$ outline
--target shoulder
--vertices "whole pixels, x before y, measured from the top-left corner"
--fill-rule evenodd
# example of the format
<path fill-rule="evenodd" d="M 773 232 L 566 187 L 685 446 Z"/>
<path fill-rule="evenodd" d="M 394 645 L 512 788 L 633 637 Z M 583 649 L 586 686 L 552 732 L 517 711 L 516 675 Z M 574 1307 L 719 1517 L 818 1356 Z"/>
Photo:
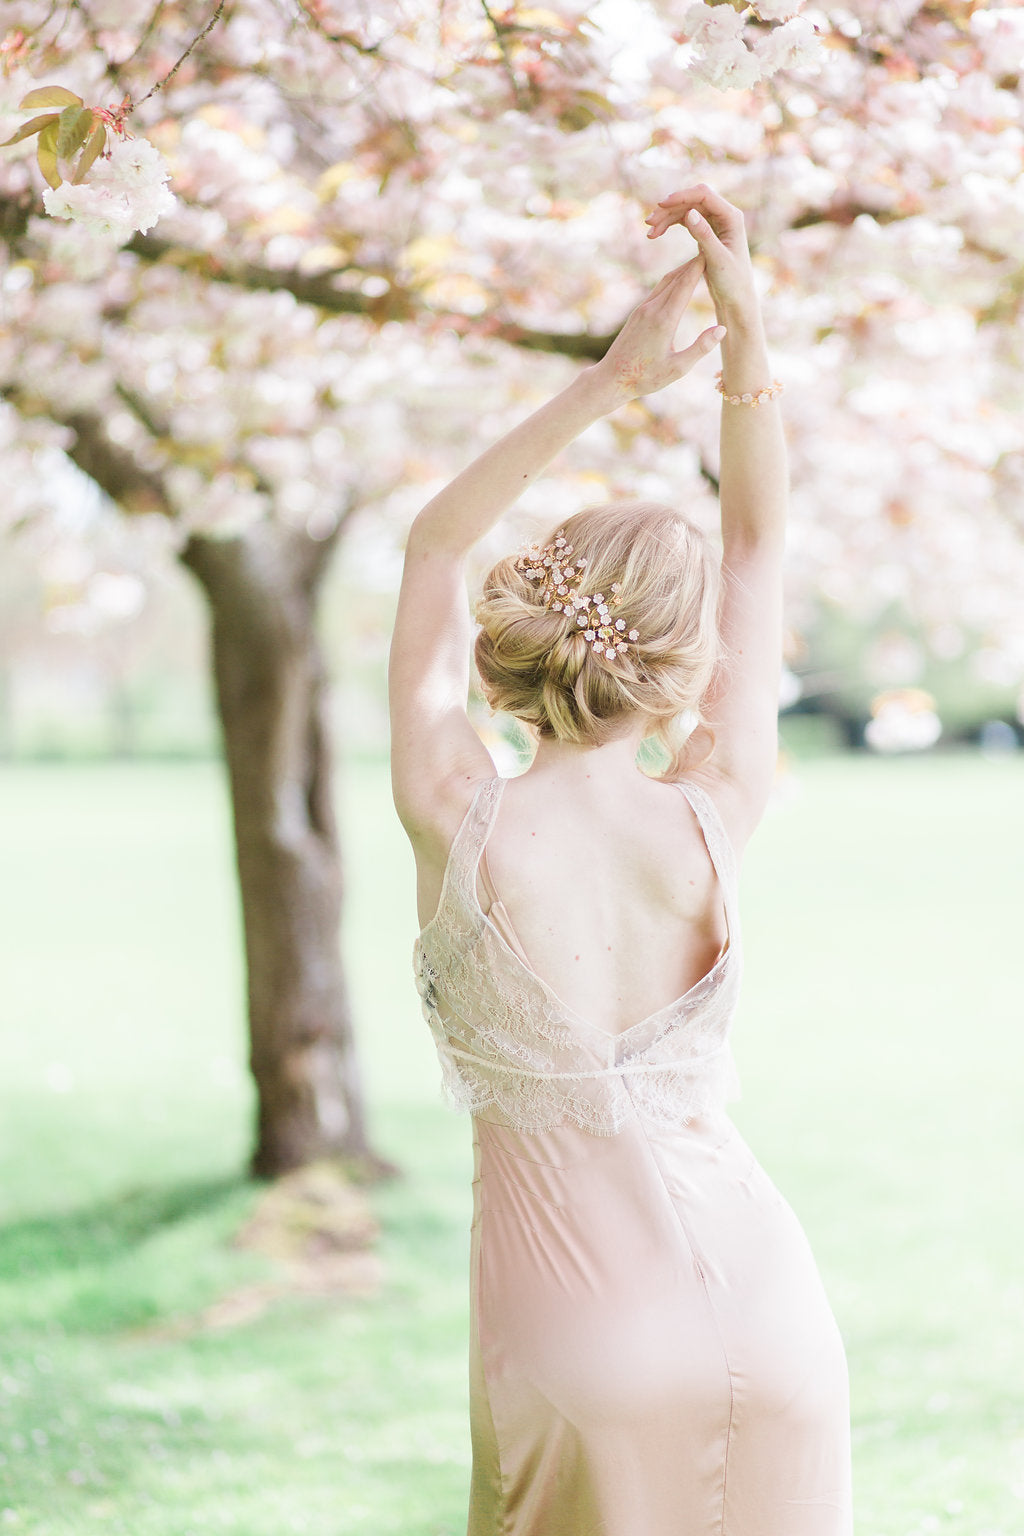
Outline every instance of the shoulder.
<path fill-rule="evenodd" d="M 394 802 L 399 819 L 413 847 L 418 862 L 443 866 L 456 836 L 482 787 L 494 781 L 496 776 L 467 768 L 432 780 L 424 787 L 411 788 L 393 777 L 392 784 Z"/>
<path fill-rule="evenodd" d="M 410 805 L 396 798 L 396 808 L 413 848 L 416 870 L 417 906 L 421 929 L 436 915 L 450 861 L 458 838 L 480 793 L 487 785 L 497 783 L 496 778 L 465 774 L 442 782 L 433 798 Z"/>
<path fill-rule="evenodd" d="M 689 770 L 682 779 L 674 781 L 685 794 L 688 788 L 694 788 L 711 802 L 713 812 L 722 826 L 737 861 L 745 849 L 763 813 L 759 797 L 733 777 L 708 763 Z"/>

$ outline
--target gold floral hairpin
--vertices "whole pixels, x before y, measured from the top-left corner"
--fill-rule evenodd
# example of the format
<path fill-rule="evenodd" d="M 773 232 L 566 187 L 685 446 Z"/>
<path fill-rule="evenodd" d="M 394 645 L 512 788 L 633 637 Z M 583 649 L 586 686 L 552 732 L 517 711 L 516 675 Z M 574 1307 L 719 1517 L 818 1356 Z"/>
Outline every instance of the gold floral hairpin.
<path fill-rule="evenodd" d="M 584 556 L 572 561 L 573 549 L 560 528 L 551 543 L 542 547 L 536 544 L 528 545 L 516 558 L 515 566 L 528 580 L 539 583 L 539 595 L 545 607 L 572 617 L 595 654 L 606 660 L 613 660 L 640 639 L 637 629 L 628 629 L 623 619 L 612 619 L 611 608 L 621 604 L 621 589 L 618 583 L 610 584 L 610 600 L 606 602 L 603 593 L 583 594 L 575 584 L 586 564 Z"/>

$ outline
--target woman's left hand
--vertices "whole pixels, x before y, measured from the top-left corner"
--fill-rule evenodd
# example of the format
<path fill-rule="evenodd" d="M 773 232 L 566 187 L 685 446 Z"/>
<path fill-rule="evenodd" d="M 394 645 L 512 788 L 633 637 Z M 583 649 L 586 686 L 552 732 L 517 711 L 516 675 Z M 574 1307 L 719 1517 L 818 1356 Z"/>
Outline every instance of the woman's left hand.
<path fill-rule="evenodd" d="M 664 276 L 648 297 L 633 310 L 606 354 L 592 369 L 593 376 L 605 383 L 616 404 L 657 391 L 685 375 L 720 342 L 725 333 L 724 326 L 714 326 L 702 332 L 690 346 L 680 351 L 673 350 L 676 331 L 705 268 L 704 256 L 698 256 Z"/>
<path fill-rule="evenodd" d="M 697 243 L 706 265 L 706 279 L 719 319 L 728 325 L 745 320 L 759 312 L 743 212 L 703 182 L 664 198 L 646 219 L 649 239 L 659 238 L 674 224 L 682 225 Z"/>

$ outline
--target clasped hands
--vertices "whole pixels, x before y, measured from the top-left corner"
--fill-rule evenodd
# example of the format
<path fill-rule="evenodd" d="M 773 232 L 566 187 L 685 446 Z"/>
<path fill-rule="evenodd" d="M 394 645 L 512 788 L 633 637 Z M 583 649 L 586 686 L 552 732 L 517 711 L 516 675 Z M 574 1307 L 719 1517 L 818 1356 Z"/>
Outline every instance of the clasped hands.
<path fill-rule="evenodd" d="M 698 361 L 720 343 L 731 327 L 744 327 L 757 317 L 758 305 L 742 212 L 702 183 L 664 198 L 647 218 L 649 239 L 659 238 L 674 224 L 682 224 L 698 243 L 698 255 L 667 274 L 629 316 L 606 354 L 592 371 L 615 395 L 617 403 L 657 391 L 685 375 Z M 675 332 L 703 275 L 715 306 L 717 324 L 703 331 L 688 348 L 674 351 Z"/>

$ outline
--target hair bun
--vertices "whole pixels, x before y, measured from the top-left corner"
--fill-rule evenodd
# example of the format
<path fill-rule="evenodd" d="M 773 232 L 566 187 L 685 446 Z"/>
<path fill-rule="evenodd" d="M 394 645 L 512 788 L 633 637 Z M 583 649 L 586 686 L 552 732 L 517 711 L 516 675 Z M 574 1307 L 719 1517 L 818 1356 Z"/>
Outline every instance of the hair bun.
<path fill-rule="evenodd" d="M 684 712 L 697 719 L 719 655 L 717 620 L 719 566 L 706 536 L 673 509 L 658 503 L 632 501 L 589 508 L 568 519 L 547 542 L 498 561 L 485 580 L 476 615 L 480 628 L 474 651 L 482 688 L 492 708 L 510 713 L 538 734 L 593 747 L 619 737 L 638 716 L 648 720 L 678 761 L 681 749 L 671 738 L 673 724 Z M 586 570 L 586 592 L 579 585 L 579 569 Z"/>

